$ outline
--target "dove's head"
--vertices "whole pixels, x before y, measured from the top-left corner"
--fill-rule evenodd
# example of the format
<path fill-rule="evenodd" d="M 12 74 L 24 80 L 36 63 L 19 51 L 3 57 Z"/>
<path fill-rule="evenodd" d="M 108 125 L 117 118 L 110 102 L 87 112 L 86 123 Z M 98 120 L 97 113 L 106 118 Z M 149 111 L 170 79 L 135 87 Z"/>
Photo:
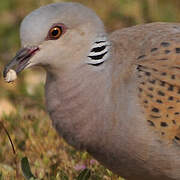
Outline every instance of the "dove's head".
<path fill-rule="evenodd" d="M 13 59 L 6 67 L 4 71 L 4 77 L 9 69 L 14 68 L 17 73 L 21 71 L 26 68 L 36 65 L 42 66 L 49 69 L 69 68 L 84 65 L 90 66 L 101 64 L 108 58 L 109 54 L 110 43 L 107 38 L 103 23 L 93 11 L 89 9 L 78 3 L 55 3 L 40 7 L 39 9 L 35 10 L 25 17 L 21 24 L 20 31 L 20 35 L 22 48 L 18 51 L 16 55 Z"/>

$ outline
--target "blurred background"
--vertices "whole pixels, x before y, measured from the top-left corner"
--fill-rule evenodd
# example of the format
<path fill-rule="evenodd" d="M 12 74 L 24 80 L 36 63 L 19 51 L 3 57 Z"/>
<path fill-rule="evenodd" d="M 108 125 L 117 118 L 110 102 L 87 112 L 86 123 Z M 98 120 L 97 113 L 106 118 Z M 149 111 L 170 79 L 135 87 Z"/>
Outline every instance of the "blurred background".
<path fill-rule="evenodd" d="M 0 79 L 0 165 L 0 179 L 23 179 L 20 167 L 20 159 L 26 155 L 29 159 L 32 170 L 36 177 L 46 179 L 75 179 L 81 170 L 85 168 L 90 168 L 92 172 L 91 180 L 99 179 L 121 179 L 108 170 L 102 167 L 85 152 L 78 152 L 74 149 L 66 144 L 62 139 L 58 137 L 51 125 L 51 122 L 45 110 L 44 101 L 44 88 L 45 74 L 42 69 L 37 68 L 24 71 L 14 83 L 5 84 L 1 75 Z M 160 21 L 167 22 L 180 22 L 180 0 L 92 0 L 70 0 L 75 2 L 79 2 L 95 10 L 104 22 L 108 32 L 110 32 L 116 29 L 144 23 L 156 22 Z M 24 16 L 39 6 L 54 2 L 59 2 L 62 0 L 0 0 L 0 7 L 0 72 L 1 74 L 4 66 L 15 54 L 20 47 L 19 34 L 19 26 Z M 15 147 L 16 155 L 14 155 L 7 136 L 2 127 L 2 122 L 9 133 Z"/>

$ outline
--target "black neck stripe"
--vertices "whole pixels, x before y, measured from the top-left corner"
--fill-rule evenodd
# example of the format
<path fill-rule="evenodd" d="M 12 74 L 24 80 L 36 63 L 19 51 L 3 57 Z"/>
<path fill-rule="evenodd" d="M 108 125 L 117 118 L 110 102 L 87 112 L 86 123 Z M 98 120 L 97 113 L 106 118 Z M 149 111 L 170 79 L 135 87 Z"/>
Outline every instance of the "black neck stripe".
<path fill-rule="evenodd" d="M 103 58 L 108 52 L 107 50 L 105 53 L 99 55 L 89 56 L 87 56 L 93 60 L 99 60 Z"/>

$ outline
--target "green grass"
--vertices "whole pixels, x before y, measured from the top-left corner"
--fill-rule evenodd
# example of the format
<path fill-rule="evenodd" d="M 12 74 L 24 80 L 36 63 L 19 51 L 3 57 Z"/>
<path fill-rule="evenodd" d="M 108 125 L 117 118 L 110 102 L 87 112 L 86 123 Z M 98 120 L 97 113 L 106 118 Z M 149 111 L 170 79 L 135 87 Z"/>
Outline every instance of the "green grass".
<path fill-rule="evenodd" d="M 51 122 L 46 112 L 44 103 L 43 72 L 39 69 L 25 71 L 20 75 L 16 83 L 10 84 L 3 83 L 2 77 L 0 80 L 0 118 L 10 135 L 15 147 L 16 154 L 14 154 L 8 138 L 2 127 L 0 129 L 0 179 L 17 179 L 19 180 L 24 179 L 20 164 L 23 157 L 28 158 L 33 175 L 39 179 L 61 179 L 63 180 L 80 178 L 83 176 L 80 172 L 82 168 L 87 168 L 91 170 L 91 174 L 90 179 L 96 180 L 106 179 L 118 180 L 118 177 L 102 166 L 85 152 L 81 152 L 77 151 L 65 143 L 63 139 L 59 137 L 52 127 Z M 180 21 L 180 2 L 177 0 L 108 0 L 104 4 L 104 0 L 77 0 L 71 0 L 75 2 L 80 2 L 94 9 L 104 22 L 109 32 L 115 29 L 134 25 L 144 23 L 157 21 L 174 22 Z M 42 5 L 52 2 L 58 2 L 55 0 L 25 0 L 2 0 L 0 3 L 0 14 L 1 18 L 0 25 L 0 67 L 1 75 L 4 64 L 8 62 L 14 55 L 17 50 L 20 46 L 19 35 L 19 24 L 25 15 L 32 10 Z M 87 178 L 90 171 L 85 171 Z M 7 113 L 2 113 L 3 110 Z"/>

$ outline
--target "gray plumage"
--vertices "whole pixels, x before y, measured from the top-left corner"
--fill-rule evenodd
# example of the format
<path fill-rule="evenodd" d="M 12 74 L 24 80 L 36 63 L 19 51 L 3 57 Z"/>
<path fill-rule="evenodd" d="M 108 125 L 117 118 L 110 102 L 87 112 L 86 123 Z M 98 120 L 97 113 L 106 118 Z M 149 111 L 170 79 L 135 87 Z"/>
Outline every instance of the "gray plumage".
<path fill-rule="evenodd" d="M 21 25 L 20 33 L 22 45 L 22 49 L 13 60 L 6 67 L 4 71 L 4 77 L 8 72 L 8 70 L 17 65 L 16 72 L 20 72 L 22 69 L 37 65 L 44 67 L 47 73 L 47 78 L 45 87 L 46 105 L 54 126 L 58 133 L 70 144 L 80 150 L 86 150 L 98 160 L 106 167 L 123 177 L 129 180 L 176 180 L 180 179 L 180 117 L 178 113 L 180 110 L 180 95 L 178 91 L 180 84 L 178 77 L 180 76 L 179 71 L 180 64 L 178 60 L 180 48 L 180 24 L 156 23 L 137 26 L 116 31 L 110 34 L 106 33 L 102 22 L 93 11 L 77 3 L 57 3 L 44 6 L 34 11 L 24 19 Z M 55 24 L 61 26 L 62 34 L 58 39 L 49 39 L 48 32 Z"/>

